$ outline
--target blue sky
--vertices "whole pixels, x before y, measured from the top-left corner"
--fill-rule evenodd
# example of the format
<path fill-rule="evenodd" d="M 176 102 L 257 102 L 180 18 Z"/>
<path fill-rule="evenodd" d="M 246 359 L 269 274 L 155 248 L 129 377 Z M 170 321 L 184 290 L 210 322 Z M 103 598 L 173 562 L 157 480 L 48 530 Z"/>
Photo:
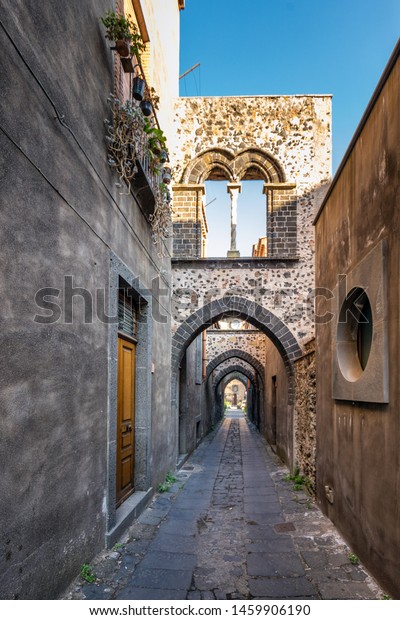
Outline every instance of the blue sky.
<path fill-rule="evenodd" d="M 181 13 L 181 73 L 200 61 L 201 67 L 180 81 L 180 95 L 185 96 L 296 94 L 333 94 L 333 172 L 337 168 L 395 45 L 400 31 L 400 0 L 382 0 L 378 2 L 365 0 L 246 0 L 186 0 L 186 8 Z"/>

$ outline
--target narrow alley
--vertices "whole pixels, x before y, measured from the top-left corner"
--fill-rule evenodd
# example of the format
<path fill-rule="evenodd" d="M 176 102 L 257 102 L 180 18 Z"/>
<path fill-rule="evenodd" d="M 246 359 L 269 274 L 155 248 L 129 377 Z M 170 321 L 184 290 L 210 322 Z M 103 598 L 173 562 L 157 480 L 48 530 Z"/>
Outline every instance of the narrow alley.
<path fill-rule="evenodd" d="M 203 441 L 181 469 L 167 492 L 157 494 L 149 506 L 112 550 L 103 552 L 93 562 L 94 584 L 77 578 L 64 599 L 130 600 L 319 599 L 380 599 L 384 596 L 378 586 L 360 565 L 357 558 L 342 540 L 330 521 L 320 512 L 304 489 L 295 488 L 284 467 L 241 411 L 231 409 L 220 424 Z"/>

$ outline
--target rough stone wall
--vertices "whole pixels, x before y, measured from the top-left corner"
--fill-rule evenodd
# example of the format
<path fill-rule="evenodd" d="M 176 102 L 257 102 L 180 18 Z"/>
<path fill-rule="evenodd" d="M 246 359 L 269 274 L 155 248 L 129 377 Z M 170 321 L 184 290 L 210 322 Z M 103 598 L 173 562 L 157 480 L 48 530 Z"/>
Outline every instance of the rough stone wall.
<path fill-rule="evenodd" d="M 294 423 L 294 443 L 295 461 L 302 473 L 310 480 L 312 489 L 315 491 L 316 485 L 316 378 L 315 355 L 315 342 L 313 339 L 307 346 L 308 352 L 301 358 L 295 362 L 295 375 L 296 389 Z"/>
<path fill-rule="evenodd" d="M 268 256 L 297 256 L 297 206 L 296 191 L 293 189 L 279 190 L 275 189 L 274 191 L 268 190 L 268 204 L 267 202 L 269 217 L 267 220 L 267 236 L 268 240 L 267 247 Z"/>
<path fill-rule="evenodd" d="M 331 96 L 306 96 L 211 97 L 197 98 L 178 98 L 175 103 L 175 117 L 178 140 L 178 145 L 173 156 L 176 181 L 180 180 L 185 168 L 194 157 L 206 149 L 223 148 L 236 152 L 252 146 L 267 150 L 281 165 L 289 182 L 296 179 L 301 192 L 330 178 L 330 146 Z"/>
<path fill-rule="evenodd" d="M 265 359 L 265 337 L 263 333 L 257 330 L 251 331 L 217 330 L 213 331 L 207 330 L 206 353 L 207 363 L 222 353 L 234 349 L 239 349 L 250 354 L 257 359 L 263 364 Z"/>
<path fill-rule="evenodd" d="M 313 268 L 304 266 L 297 261 L 289 261 L 283 262 L 251 260 L 221 260 L 208 261 L 174 261 L 173 266 L 173 331 L 194 312 L 209 302 L 230 294 L 240 295 L 265 307 L 287 325 L 300 344 L 309 340 L 313 335 L 313 291 L 314 287 Z"/>
<path fill-rule="evenodd" d="M 291 468 L 294 460 L 293 451 L 293 407 L 290 403 L 290 386 L 288 374 L 279 351 L 269 339 L 266 343 L 266 355 L 264 365 L 265 369 L 264 390 L 264 414 L 260 421 L 260 430 L 267 440 L 274 448 L 281 459 Z"/>
<path fill-rule="evenodd" d="M 201 208 L 203 189 L 198 187 L 194 186 L 188 190 L 187 186 L 183 192 L 178 186 L 174 192 L 174 210 L 175 214 L 173 226 L 173 255 L 176 257 L 197 256 L 201 256 L 201 223 L 199 213 L 202 209 Z"/>

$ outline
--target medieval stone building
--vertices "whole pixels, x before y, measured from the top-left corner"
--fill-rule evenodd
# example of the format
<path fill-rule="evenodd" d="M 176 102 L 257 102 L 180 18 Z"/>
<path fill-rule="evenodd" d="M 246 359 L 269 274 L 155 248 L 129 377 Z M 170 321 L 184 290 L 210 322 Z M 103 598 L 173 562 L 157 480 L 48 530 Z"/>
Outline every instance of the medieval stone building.
<path fill-rule="evenodd" d="M 0 138 L 1 144 L 1 313 L 0 424 L 0 544 L 1 598 L 55 598 L 98 551 L 110 546 L 144 508 L 168 473 L 181 464 L 224 413 L 225 396 L 242 408 L 284 462 L 308 475 L 323 510 L 336 522 L 368 566 L 396 593 L 398 522 L 397 478 L 398 302 L 397 194 L 398 190 L 398 48 L 327 196 L 331 172 L 331 97 L 326 95 L 178 98 L 179 15 L 185 0 L 115 0 L 71 0 L 67 3 L 49 2 L 10 3 L 0 9 L 0 38 L 2 49 Z M 230 206 L 230 244 L 216 256 L 208 256 L 207 246 L 211 217 L 206 185 L 214 180 L 225 183 Z M 251 180 L 259 184 L 264 213 L 246 257 L 237 250 L 237 237 L 243 185 Z M 131 20 L 143 43 L 142 54 L 106 38 L 101 18 L 109 8 Z M 318 399 L 316 407 L 316 366 L 314 332 L 315 270 L 314 219 L 317 213 Z M 150 107 L 150 118 L 139 103 L 136 78 L 140 78 Z M 169 153 L 161 153 L 162 130 L 168 139 Z M 174 173 L 170 191 L 166 188 L 169 165 Z M 326 308 L 319 304 L 332 298 L 337 306 Z M 342 318 L 350 313 L 353 323 L 348 327 Z"/>
<path fill-rule="evenodd" d="M 223 380 L 233 372 L 242 372 L 242 380 L 248 382 L 250 393 L 247 412 L 289 467 L 300 463 L 309 476 L 314 477 L 315 444 L 304 446 L 299 439 L 315 426 L 315 407 L 299 405 L 308 389 L 309 377 L 307 371 L 296 372 L 299 358 L 313 356 L 314 233 L 312 223 L 331 177 L 331 97 L 317 96 L 225 97 L 181 98 L 175 102 L 176 147 L 173 159 L 175 174 L 173 240 L 173 347 L 172 351 L 173 405 L 179 410 L 180 432 L 186 439 L 181 443 L 192 449 L 195 444 L 200 416 L 194 424 L 187 409 L 187 402 L 196 402 L 197 417 L 203 411 L 202 426 L 206 428 L 223 414 Z M 242 181 L 261 180 L 266 214 L 257 234 L 266 238 L 265 256 L 240 256 L 235 247 L 236 223 L 235 214 L 240 205 Z M 206 181 L 223 179 L 231 198 L 232 217 L 231 246 L 224 258 L 206 257 L 207 221 Z M 203 348 L 199 355 L 204 363 L 203 382 L 190 386 L 191 397 L 182 396 L 189 388 L 181 380 L 193 373 L 190 364 L 195 355 L 190 353 L 192 347 Z M 226 329 L 215 329 L 216 324 L 231 317 Z M 231 329 L 234 316 L 243 327 Z M 182 373 L 179 382 L 177 372 L 178 364 Z"/>

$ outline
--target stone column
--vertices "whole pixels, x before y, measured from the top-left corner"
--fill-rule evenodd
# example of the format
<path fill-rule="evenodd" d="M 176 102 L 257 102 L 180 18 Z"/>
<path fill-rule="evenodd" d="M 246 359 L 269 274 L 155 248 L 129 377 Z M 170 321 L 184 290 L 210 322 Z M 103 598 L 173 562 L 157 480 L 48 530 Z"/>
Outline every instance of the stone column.
<path fill-rule="evenodd" d="M 241 183 L 227 183 L 227 191 L 231 197 L 231 240 L 230 249 L 227 253 L 227 257 L 233 258 L 240 257 L 240 254 L 236 247 L 236 239 L 237 217 L 237 207 L 238 195 L 241 191 Z"/>

